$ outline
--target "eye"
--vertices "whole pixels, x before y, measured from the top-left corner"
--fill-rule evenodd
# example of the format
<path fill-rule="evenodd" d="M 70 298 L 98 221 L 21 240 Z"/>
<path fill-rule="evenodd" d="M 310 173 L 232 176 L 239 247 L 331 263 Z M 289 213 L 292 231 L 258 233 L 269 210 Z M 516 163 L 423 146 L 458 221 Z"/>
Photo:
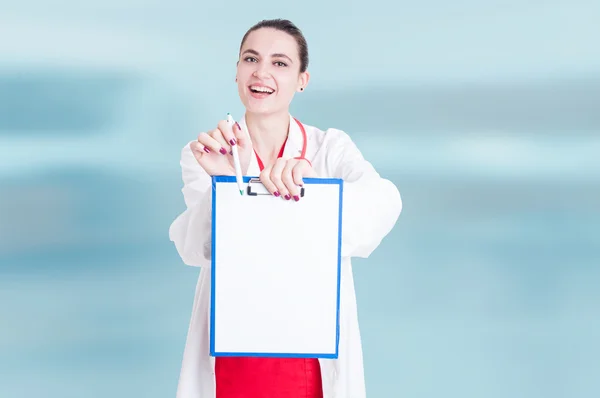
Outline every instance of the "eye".
<path fill-rule="evenodd" d="M 276 61 L 274 64 L 278 66 L 285 67 L 288 65 L 286 64 L 285 63 L 280 61 Z"/>
<path fill-rule="evenodd" d="M 255 57 L 249 56 L 244 59 L 244 60 L 248 62 L 255 62 L 257 61 Z"/>

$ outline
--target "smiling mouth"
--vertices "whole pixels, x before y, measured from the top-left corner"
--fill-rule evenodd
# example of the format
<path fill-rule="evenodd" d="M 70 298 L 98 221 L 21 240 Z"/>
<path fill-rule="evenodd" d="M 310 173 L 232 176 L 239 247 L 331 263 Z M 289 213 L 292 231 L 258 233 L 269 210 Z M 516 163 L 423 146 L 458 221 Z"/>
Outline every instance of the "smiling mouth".
<path fill-rule="evenodd" d="M 261 94 L 270 94 L 274 93 L 274 90 L 270 88 L 262 86 L 249 86 L 250 91 L 254 93 Z"/>

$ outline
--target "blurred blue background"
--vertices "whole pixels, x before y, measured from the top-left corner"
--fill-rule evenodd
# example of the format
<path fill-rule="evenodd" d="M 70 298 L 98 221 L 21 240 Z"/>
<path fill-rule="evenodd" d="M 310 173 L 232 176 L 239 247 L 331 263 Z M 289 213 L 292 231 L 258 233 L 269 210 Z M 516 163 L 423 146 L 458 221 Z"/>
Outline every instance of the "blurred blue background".
<path fill-rule="evenodd" d="M 600 119 L 600 3 L 591 0 L 507 1 L 382 1 L 329 3 L 313 1 L 284 4 L 279 1 L 208 3 L 173 1 L 106 0 L 98 2 L 22 0 L 1 6 L 0 25 L 0 397 L 174 397 L 199 269 L 183 265 L 168 237 L 168 226 L 184 208 L 179 162 L 180 149 L 199 132 L 214 127 L 227 111 L 239 118 L 243 112 L 234 81 L 238 47 L 245 30 L 263 18 L 288 17 L 302 28 L 309 42 L 311 81 L 308 90 L 295 98 L 292 113 L 308 124 L 345 129 L 383 176 L 398 184 L 405 206 L 397 226 L 370 258 L 354 262 L 369 397 L 545 397 L 600 397 Z"/>

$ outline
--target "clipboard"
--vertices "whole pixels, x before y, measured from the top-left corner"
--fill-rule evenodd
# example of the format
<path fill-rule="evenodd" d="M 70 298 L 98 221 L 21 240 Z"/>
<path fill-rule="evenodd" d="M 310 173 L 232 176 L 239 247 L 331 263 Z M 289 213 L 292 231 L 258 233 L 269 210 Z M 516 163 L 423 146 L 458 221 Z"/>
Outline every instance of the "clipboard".
<path fill-rule="evenodd" d="M 343 181 L 339 179 L 305 178 L 298 202 L 273 196 L 262 184 L 258 178 L 244 177 L 246 188 L 241 196 L 234 176 L 214 176 L 212 180 L 212 212 L 210 334 L 210 356 L 223 356 L 322 358 L 336 359 L 339 352 L 339 328 L 343 191 Z"/>

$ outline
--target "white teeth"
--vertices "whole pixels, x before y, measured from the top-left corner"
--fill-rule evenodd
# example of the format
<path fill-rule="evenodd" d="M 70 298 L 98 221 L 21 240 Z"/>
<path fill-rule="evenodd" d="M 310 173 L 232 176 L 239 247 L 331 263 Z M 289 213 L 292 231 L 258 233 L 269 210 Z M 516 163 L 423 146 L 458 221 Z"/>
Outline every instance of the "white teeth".
<path fill-rule="evenodd" d="M 267 93 L 272 93 L 275 91 L 265 87 L 255 86 L 251 86 L 250 89 L 254 91 L 257 91 Z"/>

